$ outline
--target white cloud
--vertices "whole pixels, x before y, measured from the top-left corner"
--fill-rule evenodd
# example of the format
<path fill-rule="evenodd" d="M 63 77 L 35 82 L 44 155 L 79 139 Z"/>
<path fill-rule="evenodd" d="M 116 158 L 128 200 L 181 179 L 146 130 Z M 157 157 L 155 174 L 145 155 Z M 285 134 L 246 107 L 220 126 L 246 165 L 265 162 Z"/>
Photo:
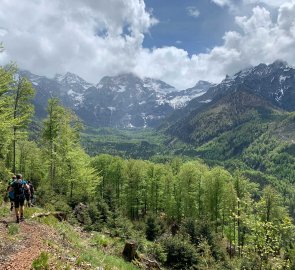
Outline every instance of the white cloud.
<path fill-rule="evenodd" d="M 232 5 L 232 0 L 212 0 L 212 3 L 213 1 L 216 5 L 223 6 L 228 6 Z"/>
<path fill-rule="evenodd" d="M 15 0 L 0 0 L 0 21 L 1 33 L 5 33 L 1 38 L 6 49 L 7 59 L 14 60 L 21 68 L 28 69 L 38 74 L 44 74 L 53 76 L 56 72 L 60 73 L 68 71 L 75 72 L 96 83 L 103 75 L 119 73 L 132 68 L 135 63 L 135 58 L 141 48 L 144 36 L 151 26 L 157 22 L 145 9 L 145 4 L 143 0 L 102 0 L 98 1 L 92 0 L 53 0 L 49 1 L 43 0 L 38 1 L 26 0 L 21 1 Z"/>
<path fill-rule="evenodd" d="M 284 4 L 286 3 L 290 3 L 294 0 L 243 0 L 244 4 L 254 4 L 263 3 L 269 6 L 275 7 L 279 7 Z"/>
<path fill-rule="evenodd" d="M 244 7 L 248 5 L 252 5 L 263 4 L 272 8 L 277 8 L 284 4 L 289 3 L 294 3 L 295 0 L 237 0 L 210 0 L 214 3 L 219 6 L 224 7 L 226 6 L 230 8 L 231 11 L 238 12 Z"/>
<path fill-rule="evenodd" d="M 216 82 L 220 81 L 227 74 L 232 74 L 244 68 L 261 63 L 270 63 L 278 59 L 287 60 L 291 65 L 295 65 L 295 56 L 294 52 L 295 44 L 295 4 L 285 4 L 278 10 L 278 16 L 275 21 L 271 20 L 270 12 L 266 9 L 261 7 L 254 7 L 251 17 L 236 17 L 236 22 L 242 31 L 238 32 L 234 31 L 225 32 L 223 45 L 215 47 L 206 53 L 199 54 L 189 57 L 186 51 L 174 47 L 160 48 L 149 51 L 142 51 L 139 58 L 137 69 L 138 73 L 163 79 L 177 86 L 192 86 L 197 80 L 204 79 Z"/>
<path fill-rule="evenodd" d="M 199 17 L 200 13 L 198 9 L 197 8 L 193 6 L 191 6 L 187 7 L 187 9 L 188 15 L 196 18 Z"/>
<path fill-rule="evenodd" d="M 277 18 L 272 19 L 268 10 L 262 7 L 255 7 L 249 17 L 236 17 L 236 24 L 240 27 L 240 32 L 230 31 L 224 34 L 222 45 L 215 47 L 207 52 L 190 56 L 185 50 L 174 47 L 170 47 L 147 49 L 142 46 L 144 36 L 157 21 L 146 9 L 144 0 L 83 0 L 53 0 L 49 1 L 43 0 L 36 1 L 30 0 L 0 0 L 1 7 L 0 14 L 0 32 L 6 51 L 0 55 L 0 62 L 14 60 L 22 68 L 27 69 L 35 73 L 51 76 L 68 71 L 76 73 L 88 80 L 97 83 L 104 75 L 115 75 L 122 72 L 134 72 L 142 77 L 147 76 L 161 79 L 179 88 L 192 87 L 198 80 L 203 79 L 218 82 L 227 74 L 231 74 L 250 65 L 255 65 L 262 62 L 269 63 L 279 59 L 287 60 L 290 64 L 295 65 L 295 3 L 287 1 L 278 8 L 278 14 Z M 214 0 L 220 4 L 230 1 Z"/>

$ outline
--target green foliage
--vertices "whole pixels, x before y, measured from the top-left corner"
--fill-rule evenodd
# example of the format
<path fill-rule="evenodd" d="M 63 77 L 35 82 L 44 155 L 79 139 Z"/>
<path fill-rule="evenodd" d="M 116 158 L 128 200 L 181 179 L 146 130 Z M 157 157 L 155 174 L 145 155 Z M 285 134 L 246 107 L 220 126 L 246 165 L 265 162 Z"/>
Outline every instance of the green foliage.
<path fill-rule="evenodd" d="M 123 216 L 116 212 L 109 218 L 107 225 L 108 225 L 108 229 L 110 229 L 110 232 L 113 237 L 120 237 L 123 239 L 129 239 L 134 237 L 135 236 L 135 232 L 133 229 L 133 225 L 131 221 L 127 218 Z"/>
<path fill-rule="evenodd" d="M 180 236 L 176 236 L 174 237 L 168 237 L 162 240 L 162 244 L 164 248 L 165 253 L 167 254 L 167 258 L 165 264 L 172 269 L 194 269 L 194 266 L 198 263 L 198 259 L 195 247 L 186 239 Z"/>
<path fill-rule="evenodd" d="M 111 242 L 105 235 L 101 234 L 95 234 L 92 238 L 91 240 L 92 244 L 92 245 L 96 246 L 99 250 L 101 247 L 105 247 L 104 248 L 108 246 Z"/>
<path fill-rule="evenodd" d="M 232 130 L 226 132 L 216 138 L 205 144 L 197 148 L 197 153 L 206 159 L 215 160 L 221 160 L 230 159 L 241 155 L 245 149 L 246 149 L 262 134 L 267 130 L 267 124 L 263 124 L 258 121 L 252 121 L 236 127 Z"/>
<path fill-rule="evenodd" d="M 163 224 L 161 224 L 160 220 L 158 220 L 155 216 L 151 215 L 152 216 L 148 216 L 146 220 L 146 232 L 145 230 L 147 240 L 152 241 L 153 241 L 158 237 L 164 232 Z"/>
<path fill-rule="evenodd" d="M 4 206 L 0 206 L 0 218 L 5 217 L 9 215 L 9 209 L 8 208 Z"/>
<path fill-rule="evenodd" d="M 22 78 L 15 79 L 15 67 L 0 68 L 0 174 L 1 180 L 0 193 L 4 198 L 11 169 L 19 171 L 29 180 L 33 181 L 37 190 L 37 202 L 49 211 L 58 210 L 71 214 L 76 205 L 83 203 L 84 207 L 75 223 L 81 222 L 87 231 L 96 231 L 91 241 L 93 248 L 85 248 L 84 240 L 65 222 L 60 223 L 53 217 L 40 218 L 39 221 L 54 227 L 66 241 L 80 251 L 77 265 L 83 266 L 85 262 L 106 268 L 135 269 L 133 265 L 125 263 L 122 259 L 102 253 L 116 246 L 116 255 L 122 252 L 123 239 L 134 239 L 138 245 L 138 252 L 143 252 L 172 269 L 293 269 L 295 264 L 294 246 L 295 236 L 294 218 L 295 214 L 295 147 L 293 142 L 295 122 L 294 114 L 275 111 L 259 99 L 244 94 L 237 96 L 233 93 L 232 98 L 216 104 L 208 111 L 204 111 L 196 117 L 188 118 L 190 129 L 181 132 L 192 131 L 190 135 L 183 135 L 195 145 L 186 145 L 169 137 L 165 138 L 161 133 L 150 130 L 141 131 L 101 129 L 92 129 L 83 134 L 83 143 L 88 153 L 100 155 L 90 157 L 80 145 L 81 123 L 73 113 L 60 105 L 57 99 L 48 100 L 48 116 L 33 137 L 28 135 L 28 125 L 33 115 L 33 108 L 29 102 L 34 95 L 30 83 Z M 47 269 L 49 256 L 45 253 L 33 262 L 33 269 Z M 201 160 L 189 160 L 183 155 L 205 157 L 208 166 Z M 18 233 L 18 226 L 10 225 L 8 229 L 11 235 Z M 0 207 L 0 216 L 8 216 L 8 208 Z M 129 158 L 139 157 L 150 160 L 138 160 Z M 243 106 L 238 108 L 239 101 L 243 101 Z M 102 234 L 107 231 L 108 237 Z M 32 214 L 30 209 L 27 217 Z"/>
<path fill-rule="evenodd" d="M 115 155 L 120 156 L 126 158 L 137 158 L 148 159 L 153 156 L 160 152 L 163 153 L 163 146 L 165 143 L 165 137 L 162 135 L 149 129 L 141 130 L 115 129 L 109 128 L 103 128 L 95 129 L 87 128 L 82 135 L 82 145 L 91 156 L 94 156 L 101 153 Z"/>
<path fill-rule="evenodd" d="M 45 252 L 40 252 L 42 253 L 38 256 L 39 257 L 35 259 L 32 264 L 32 268 L 36 270 L 48 270 L 49 268 L 48 259 L 49 261 L 49 255 Z"/>
<path fill-rule="evenodd" d="M 149 243 L 146 248 L 145 252 L 148 256 L 153 258 L 159 262 L 164 264 L 167 260 L 167 255 L 164 249 L 163 245 L 160 244 L 162 243 L 154 242 L 153 243 Z"/>
<path fill-rule="evenodd" d="M 16 224 L 10 224 L 8 227 L 8 234 L 11 235 L 15 235 L 19 233 L 19 226 Z"/>
<path fill-rule="evenodd" d="M 13 82 L 14 84 L 13 76 L 16 70 L 14 66 L 10 66 L 5 68 L 0 67 L 0 159 L 4 160 L 8 152 L 8 150 L 13 138 L 12 136 L 12 132 L 13 125 L 17 123 L 13 117 L 13 99 L 12 95 L 13 91 Z"/>

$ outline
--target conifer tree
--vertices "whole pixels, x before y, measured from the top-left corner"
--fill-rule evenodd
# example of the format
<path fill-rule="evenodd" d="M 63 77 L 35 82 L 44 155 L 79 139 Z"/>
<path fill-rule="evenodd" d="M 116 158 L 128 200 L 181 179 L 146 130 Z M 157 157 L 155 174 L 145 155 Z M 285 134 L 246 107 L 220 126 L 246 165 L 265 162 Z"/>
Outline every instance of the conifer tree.
<path fill-rule="evenodd" d="M 0 67 L 0 157 L 3 161 L 6 156 L 9 145 L 12 139 L 12 133 L 10 132 L 14 124 L 13 117 L 13 100 L 11 95 L 13 88 L 13 75 L 15 71 L 14 65 L 7 68 Z"/>
<path fill-rule="evenodd" d="M 19 76 L 15 83 L 15 90 L 13 94 L 13 118 L 14 122 L 13 129 L 13 164 L 12 171 L 16 174 L 16 145 L 19 135 L 19 131 L 23 131 L 27 126 L 34 112 L 33 106 L 31 101 L 34 96 L 35 92 L 31 84 L 26 78 Z"/>

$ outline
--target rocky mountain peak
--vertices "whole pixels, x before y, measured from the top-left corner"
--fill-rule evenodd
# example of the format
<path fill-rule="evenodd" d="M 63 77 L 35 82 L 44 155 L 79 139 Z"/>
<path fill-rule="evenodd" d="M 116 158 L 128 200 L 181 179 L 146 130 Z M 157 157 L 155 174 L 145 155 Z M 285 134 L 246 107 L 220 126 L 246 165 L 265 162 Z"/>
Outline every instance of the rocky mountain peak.
<path fill-rule="evenodd" d="M 281 68 L 285 68 L 289 67 L 288 63 L 286 61 L 282 60 L 276 60 L 276 61 L 269 65 L 271 67 L 275 69 Z"/>
<path fill-rule="evenodd" d="M 184 106 L 193 98 L 201 95 L 206 92 L 210 84 L 204 81 L 197 84 L 197 89 L 191 89 L 178 91 L 172 86 L 160 80 L 149 78 L 141 78 L 131 73 L 127 73 L 114 76 L 106 76 L 101 79 L 99 83 L 95 86 L 89 83 L 77 75 L 69 72 L 65 74 L 58 74 L 52 79 L 32 74 L 28 71 L 26 75 L 32 82 L 37 91 L 35 103 L 39 115 L 44 117 L 48 99 L 52 97 L 56 97 L 60 99 L 62 104 L 74 110 L 86 124 L 94 126 L 145 127 L 156 125 L 169 114 L 175 110 Z"/>
<path fill-rule="evenodd" d="M 56 74 L 56 76 L 54 78 L 56 81 L 63 85 L 72 86 L 78 85 L 84 87 L 82 88 L 87 89 L 92 86 L 94 86 L 90 83 L 89 83 L 79 76 L 73 73 L 69 72 L 67 72 L 67 73 L 63 75 L 61 74 Z"/>

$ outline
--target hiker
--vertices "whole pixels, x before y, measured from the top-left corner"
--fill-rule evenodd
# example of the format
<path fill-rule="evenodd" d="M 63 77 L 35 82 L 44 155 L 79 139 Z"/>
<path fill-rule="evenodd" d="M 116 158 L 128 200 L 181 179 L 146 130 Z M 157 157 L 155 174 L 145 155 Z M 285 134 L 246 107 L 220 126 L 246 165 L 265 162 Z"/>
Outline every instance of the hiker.
<path fill-rule="evenodd" d="M 9 191 L 11 184 L 16 180 L 16 176 L 14 174 L 10 180 L 9 179 L 7 190 L 9 199 L 11 204 L 10 211 L 12 211 L 14 206 L 14 193 L 13 191 Z"/>
<path fill-rule="evenodd" d="M 29 189 L 25 191 L 25 195 L 27 203 L 27 205 L 28 207 L 32 207 L 33 205 L 34 194 L 35 190 L 33 185 L 31 181 L 29 180 L 27 183 L 27 184 L 29 187 Z"/>
<path fill-rule="evenodd" d="M 13 182 L 10 187 L 10 191 L 13 191 L 14 193 L 14 202 L 16 218 L 16 222 L 19 223 L 19 222 L 24 220 L 24 211 L 25 191 L 30 189 L 28 185 L 27 182 L 22 179 L 22 175 L 21 174 L 17 174 L 16 177 L 16 181 Z"/>

